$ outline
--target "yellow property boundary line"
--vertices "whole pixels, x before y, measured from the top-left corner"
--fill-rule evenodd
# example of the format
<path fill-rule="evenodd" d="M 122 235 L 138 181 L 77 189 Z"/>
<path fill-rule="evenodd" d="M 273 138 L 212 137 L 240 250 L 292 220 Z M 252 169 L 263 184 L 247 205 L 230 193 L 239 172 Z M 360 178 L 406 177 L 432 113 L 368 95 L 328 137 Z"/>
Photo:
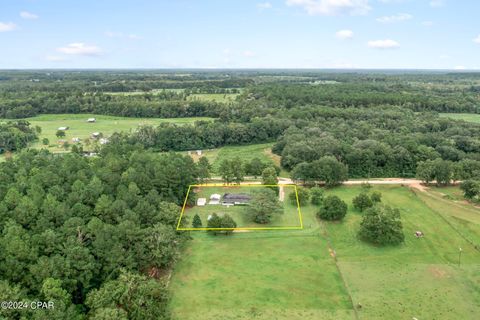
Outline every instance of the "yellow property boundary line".
<path fill-rule="evenodd" d="M 208 230 L 216 231 L 247 230 L 299 230 L 303 229 L 303 220 L 299 203 L 297 186 L 294 184 L 270 185 L 252 184 L 231 185 L 219 184 L 208 184 L 198 185 L 189 185 L 185 199 L 183 205 L 176 229 L 178 231 L 210 231 Z M 294 187 L 296 197 L 298 214 L 300 223 L 300 226 L 290 226 L 268 227 L 247 227 L 225 228 L 210 228 L 204 227 L 200 228 L 186 227 L 180 227 L 181 222 L 184 214 L 187 201 L 190 191 L 192 187 L 220 187 L 218 186 L 225 187 Z"/>

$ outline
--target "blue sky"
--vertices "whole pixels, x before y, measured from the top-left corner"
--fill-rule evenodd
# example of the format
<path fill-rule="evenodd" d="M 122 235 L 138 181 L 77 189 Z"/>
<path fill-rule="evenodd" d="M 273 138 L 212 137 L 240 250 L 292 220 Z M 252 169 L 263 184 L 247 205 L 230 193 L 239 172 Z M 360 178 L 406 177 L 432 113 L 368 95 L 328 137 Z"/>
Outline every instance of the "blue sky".
<path fill-rule="evenodd" d="M 273 0 L 267 1 L 231 0 L 0 0 L 0 68 L 246 68 L 404 68 L 437 69 L 480 69 L 480 1 L 476 0 Z"/>

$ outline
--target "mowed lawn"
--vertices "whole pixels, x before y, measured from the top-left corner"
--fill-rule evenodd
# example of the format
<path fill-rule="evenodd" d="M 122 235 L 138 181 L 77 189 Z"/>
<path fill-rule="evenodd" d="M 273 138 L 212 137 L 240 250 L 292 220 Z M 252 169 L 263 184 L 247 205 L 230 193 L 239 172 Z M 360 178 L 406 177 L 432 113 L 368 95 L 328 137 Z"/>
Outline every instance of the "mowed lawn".
<path fill-rule="evenodd" d="M 302 207 L 305 229 L 300 231 L 259 231 L 238 233 L 228 236 L 214 236 L 201 232 L 192 232 L 193 240 L 188 243 L 186 250 L 176 266 L 170 285 L 172 293 L 171 309 L 176 319 L 355 319 L 353 305 L 360 319 L 470 319 L 477 319 L 480 312 L 480 253 L 418 195 L 408 188 L 397 186 L 379 186 L 373 188 L 382 192 L 384 203 L 400 208 L 404 225 L 405 243 L 397 247 L 376 247 L 360 241 L 356 236 L 362 214 L 352 208 L 351 199 L 362 190 L 359 185 L 329 189 L 327 194 L 336 194 L 348 202 L 349 211 L 345 220 L 339 223 L 319 222 L 315 217 L 316 208 L 310 205 Z M 328 239 L 336 255 L 339 269 L 344 277 L 344 282 L 329 251 Z M 418 230 L 425 233 L 425 238 L 416 238 L 413 233 Z M 459 247 L 462 248 L 461 265 L 458 265 Z M 448 212 L 450 207 L 443 204 L 443 211 Z"/>
<path fill-rule="evenodd" d="M 442 117 L 446 117 L 457 120 L 463 120 L 469 122 L 480 123 L 480 114 L 460 113 L 441 113 L 440 116 Z"/>
<path fill-rule="evenodd" d="M 208 216 L 214 213 L 220 216 L 226 214 L 230 215 L 237 224 L 238 228 L 252 227 L 256 228 L 263 227 L 299 227 L 301 224 L 296 203 L 291 203 L 288 196 L 295 191 L 293 186 L 283 186 L 284 194 L 284 198 L 281 202 L 283 209 L 283 213 L 275 216 L 273 220 L 267 224 L 258 224 L 253 221 L 249 210 L 249 206 L 224 206 L 220 204 L 216 205 L 212 205 L 208 204 L 211 194 L 219 194 L 222 196 L 226 193 L 236 193 L 249 194 L 253 197 L 255 193 L 267 187 L 256 185 L 252 186 L 206 186 L 192 187 L 190 192 L 196 194 L 196 199 L 203 198 L 207 199 L 207 205 L 203 206 L 196 205 L 192 207 L 186 208 L 182 217 L 182 221 L 185 227 L 193 227 L 191 224 L 195 215 L 198 214 L 202 222 L 202 227 L 207 227 L 208 220 Z"/>
<path fill-rule="evenodd" d="M 89 138 L 93 132 L 100 132 L 107 137 L 115 132 L 128 131 L 133 130 L 142 125 L 158 125 L 164 122 L 169 122 L 179 124 L 186 124 L 201 120 L 213 120 L 210 118 L 205 118 L 201 117 L 197 118 L 137 118 L 110 116 L 90 114 L 54 114 L 50 115 L 42 115 L 25 119 L 29 121 L 32 126 L 39 126 L 43 129 L 39 137 L 39 141 L 33 147 L 42 148 L 46 147 L 50 150 L 56 152 L 64 150 L 56 144 L 59 138 L 55 137 L 58 127 L 69 127 L 64 138 L 60 138 L 72 143 L 72 138 L 77 137 L 81 139 Z M 43 146 L 41 142 L 43 138 L 48 138 L 51 146 Z M 96 123 L 86 123 L 87 118 L 96 118 Z"/>

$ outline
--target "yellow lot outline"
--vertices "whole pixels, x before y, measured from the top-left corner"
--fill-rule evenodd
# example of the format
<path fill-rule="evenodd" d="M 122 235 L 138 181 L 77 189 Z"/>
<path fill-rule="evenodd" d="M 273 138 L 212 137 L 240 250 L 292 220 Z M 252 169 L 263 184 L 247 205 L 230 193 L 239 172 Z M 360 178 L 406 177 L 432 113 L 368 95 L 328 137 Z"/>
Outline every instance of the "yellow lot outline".
<path fill-rule="evenodd" d="M 299 203 L 297 186 L 294 184 L 270 185 L 254 184 L 229 185 L 220 184 L 194 184 L 189 186 L 178 221 L 176 229 L 178 231 L 211 231 L 215 230 L 219 231 L 242 230 L 303 230 L 303 220 Z M 187 227 L 184 228 L 180 227 L 181 222 L 184 214 L 187 201 L 190 191 L 192 187 L 220 187 L 218 186 L 225 187 L 281 187 L 279 186 L 288 187 L 294 187 L 296 197 L 297 207 L 300 224 L 300 226 L 292 226 L 270 227 L 247 227 L 225 228 L 213 228 L 203 227 L 199 228 Z"/>

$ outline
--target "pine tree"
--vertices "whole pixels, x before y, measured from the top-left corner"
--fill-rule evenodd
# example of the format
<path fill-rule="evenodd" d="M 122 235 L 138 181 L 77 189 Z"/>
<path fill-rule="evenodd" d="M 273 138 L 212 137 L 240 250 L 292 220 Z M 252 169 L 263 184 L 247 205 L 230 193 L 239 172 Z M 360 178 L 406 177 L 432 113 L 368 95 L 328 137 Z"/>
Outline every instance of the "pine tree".
<path fill-rule="evenodd" d="M 197 214 L 196 213 L 193 219 L 192 225 L 194 228 L 198 228 L 202 227 L 202 222 L 200 216 Z"/>

